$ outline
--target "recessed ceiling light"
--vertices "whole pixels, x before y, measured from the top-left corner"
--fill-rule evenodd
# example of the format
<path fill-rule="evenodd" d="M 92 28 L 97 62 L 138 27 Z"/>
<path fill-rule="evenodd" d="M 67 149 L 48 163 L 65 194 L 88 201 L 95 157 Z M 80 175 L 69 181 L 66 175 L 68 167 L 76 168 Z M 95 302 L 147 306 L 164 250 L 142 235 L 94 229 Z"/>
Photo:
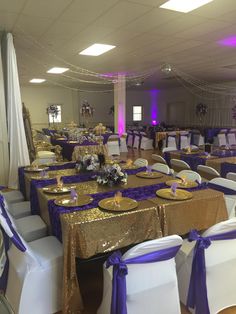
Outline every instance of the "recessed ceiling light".
<path fill-rule="evenodd" d="M 187 13 L 200 7 L 204 5 L 213 1 L 214 0 L 169 0 L 159 7 L 162 8 L 177 11 Z"/>
<path fill-rule="evenodd" d="M 100 44 L 97 43 L 90 46 L 78 54 L 83 55 L 98 56 L 100 55 L 116 47 L 117 46 L 102 44 Z"/>
<path fill-rule="evenodd" d="M 35 79 L 32 79 L 28 82 L 33 83 L 42 83 L 46 81 L 45 79 L 33 78 Z"/>
<path fill-rule="evenodd" d="M 56 74 L 60 74 L 65 72 L 69 70 L 69 68 L 55 67 L 54 67 L 50 69 L 46 72 L 49 73 Z"/>

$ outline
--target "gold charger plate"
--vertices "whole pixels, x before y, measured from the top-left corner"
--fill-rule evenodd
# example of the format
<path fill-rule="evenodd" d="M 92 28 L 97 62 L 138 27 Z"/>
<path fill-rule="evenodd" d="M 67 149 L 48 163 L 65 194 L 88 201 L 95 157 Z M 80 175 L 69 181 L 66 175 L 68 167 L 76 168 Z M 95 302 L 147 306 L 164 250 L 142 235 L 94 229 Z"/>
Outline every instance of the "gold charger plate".
<path fill-rule="evenodd" d="M 147 172 L 143 171 L 138 173 L 137 172 L 136 176 L 141 178 L 145 178 L 152 179 L 159 178 L 163 177 L 163 174 L 156 172 Z"/>
<path fill-rule="evenodd" d="M 46 166 L 41 166 L 37 168 L 30 167 L 26 167 L 25 166 L 24 171 L 29 172 L 40 172 L 46 170 L 50 169 L 49 168 L 48 166 L 44 167 Z"/>
<path fill-rule="evenodd" d="M 60 137 L 61 138 L 57 138 L 55 139 L 61 141 L 62 140 L 66 140 L 66 138 Z"/>
<path fill-rule="evenodd" d="M 125 170 L 128 169 L 126 170 L 131 169 L 137 169 L 141 167 L 131 164 L 133 165 L 127 165 L 125 164 L 120 167 L 123 167 L 121 168 Z"/>
<path fill-rule="evenodd" d="M 174 183 L 177 183 L 178 184 L 178 188 L 183 188 L 181 189 L 189 188 L 193 188 L 198 186 L 198 183 L 194 181 L 186 181 L 186 184 L 183 184 L 182 180 L 175 179 L 173 180 L 169 180 L 165 182 L 167 183 L 164 183 L 168 186 L 170 186 Z"/>
<path fill-rule="evenodd" d="M 124 197 L 123 196 L 120 202 L 120 205 L 116 205 L 114 199 L 114 197 L 110 197 L 112 198 L 107 198 L 100 201 L 98 204 L 101 209 L 104 209 L 109 211 L 113 211 L 120 212 L 127 211 L 135 209 L 138 205 L 138 203 L 137 201 L 130 198 Z"/>
<path fill-rule="evenodd" d="M 192 198 L 193 196 L 191 192 L 186 191 L 182 189 L 176 190 L 176 195 L 171 194 L 171 190 L 170 188 L 166 188 L 164 189 L 160 189 L 156 191 L 156 195 L 162 198 L 170 200 L 179 200 L 179 201 L 183 200 L 187 200 Z"/>
<path fill-rule="evenodd" d="M 92 202 L 93 200 L 93 198 L 91 196 L 87 195 L 78 195 L 78 197 L 77 201 L 73 201 L 70 196 L 64 197 L 58 197 L 58 198 L 54 200 L 54 203 L 59 206 L 69 207 L 73 207 L 82 206 L 86 205 Z"/>
<path fill-rule="evenodd" d="M 64 186 L 61 188 L 56 187 L 58 186 L 51 186 L 49 187 L 44 187 L 43 190 L 44 193 L 53 194 L 62 194 L 69 193 L 72 191 L 70 190 L 76 187 L 74 186 Z"/>

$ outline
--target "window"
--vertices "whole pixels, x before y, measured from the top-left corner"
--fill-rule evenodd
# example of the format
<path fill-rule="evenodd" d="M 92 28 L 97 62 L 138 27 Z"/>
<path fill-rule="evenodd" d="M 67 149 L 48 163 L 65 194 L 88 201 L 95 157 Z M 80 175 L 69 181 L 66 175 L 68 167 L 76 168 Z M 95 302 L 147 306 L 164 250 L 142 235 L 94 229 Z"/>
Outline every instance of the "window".
<path fill-rule="evenodd" d="M 133 106 L 133 121 L 142 121 L 142 106 Z"/>
<path fill-rule="evenodd" d="M 51 105 L 47 108 L 51 108 L 48 111 L 49 123 L 61 123 L 61 105 L 53 105 L 55 104 Z"/>

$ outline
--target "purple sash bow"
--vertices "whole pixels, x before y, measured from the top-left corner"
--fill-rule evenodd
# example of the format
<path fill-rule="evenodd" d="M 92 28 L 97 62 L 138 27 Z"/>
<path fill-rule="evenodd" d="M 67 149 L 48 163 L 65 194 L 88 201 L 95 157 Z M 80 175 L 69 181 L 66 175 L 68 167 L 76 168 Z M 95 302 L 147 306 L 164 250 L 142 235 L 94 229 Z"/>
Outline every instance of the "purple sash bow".
<path fill-rule="evenodd" d="M 208 183 L 208 188 L 209 188 L 222 192 L 227 195 L 236 195 L 236 191 L 232 189 L 222 186 L 212 183 Z"/>
<path fill-rule="evenodd" d="M 122 256 L 120 251 L 115 252 L 110 256 L 106 262 L 106 268 L 113 266 L 112 294 L 111 310 L 111 314 L 127 314 L 126 299 L 126 276 L 128 273 L 127 264 L 140 264 L 157 262 L 167 260 L 172 258 L 176 255 L 178 251 L 181 246 L 175 246 L 168 248 L 152 252 L 139 256 L 125 260 L 122 260 Z"/>
<path fill-rule="evenodd" d="M 198 230 L 191 230 L 189 234 L 189 242 L 196 241 L 193 258 L 192 265 L 187 301 L 187 307 L 194 309 L 196 314 L 210 314 L 208 302 L 206 282 L 206 275 L 205 254 L 205 250 L 211 245 L 211 241 L 218 240 L 225 240 L 236 239 L 236 230 L 231 231 L 224 233 L 207 237 L 201 237 L 197 231 Z"/>
<path fill-rule="evenodd" d="M 8 226 L 13 235 L 10 239 L 11 239 L 12 243 L 22 252 L 26 251 L 26 249 L 19 236 L 15 229 L 12 225 L 12 223 L 9 217 L 5 207 L 4 198 L 1 194 L 0 197 L 0 208 L 2 212 L 0 213 L 7 223 Z M 4 266 L 4 269 L 0 278 L 0 290 L 4 291 L 5 292 L 6 290 L 8 277 L 9 263 L 7 252 L 9 249 L 9 237 L 2 226 L 0 226 L 3 236 L 3 241 L 4 247 L 0 248 L 1 249 L 1 253 L 3 254 L 3 250 L 5 250 L 6 257 L 6 261 Z"/>

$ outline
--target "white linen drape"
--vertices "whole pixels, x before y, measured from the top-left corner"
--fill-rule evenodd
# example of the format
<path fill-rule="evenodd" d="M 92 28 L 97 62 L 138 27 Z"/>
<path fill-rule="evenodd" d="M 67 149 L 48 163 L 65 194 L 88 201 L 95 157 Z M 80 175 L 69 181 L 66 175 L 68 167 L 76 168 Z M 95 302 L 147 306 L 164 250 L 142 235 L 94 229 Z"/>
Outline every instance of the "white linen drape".
<path fill-rule="evenodd" d="M 8 33 L 6 36 L 7 45 L 7 61 L 6 59 L 7 67 L 7 74 L 6 72 L 7 80 L 7 93 L 6 97 L 7 101 L 8 134 L 9 138 L 10 154 L 10 165 L 8 186 L 11 188 L 18 188 L 18 167 L 25 166 L 30 164 L 29 156 L 26 139 L 24 126 L 22 112 L 22 104 L 20 90 L 16 57 L 12 34 Z"/>
<path fill-rule="evenodd" d="M 8 139 L 7 130 L 6 111 L 5 97 L 4 86 L 4 81 L 3 74 L 2 61 L 1 46 L 1 42 L 0 44 L 0 185 L 7 185 L 8 181 L 9 164 L 9 160 Z"/>

